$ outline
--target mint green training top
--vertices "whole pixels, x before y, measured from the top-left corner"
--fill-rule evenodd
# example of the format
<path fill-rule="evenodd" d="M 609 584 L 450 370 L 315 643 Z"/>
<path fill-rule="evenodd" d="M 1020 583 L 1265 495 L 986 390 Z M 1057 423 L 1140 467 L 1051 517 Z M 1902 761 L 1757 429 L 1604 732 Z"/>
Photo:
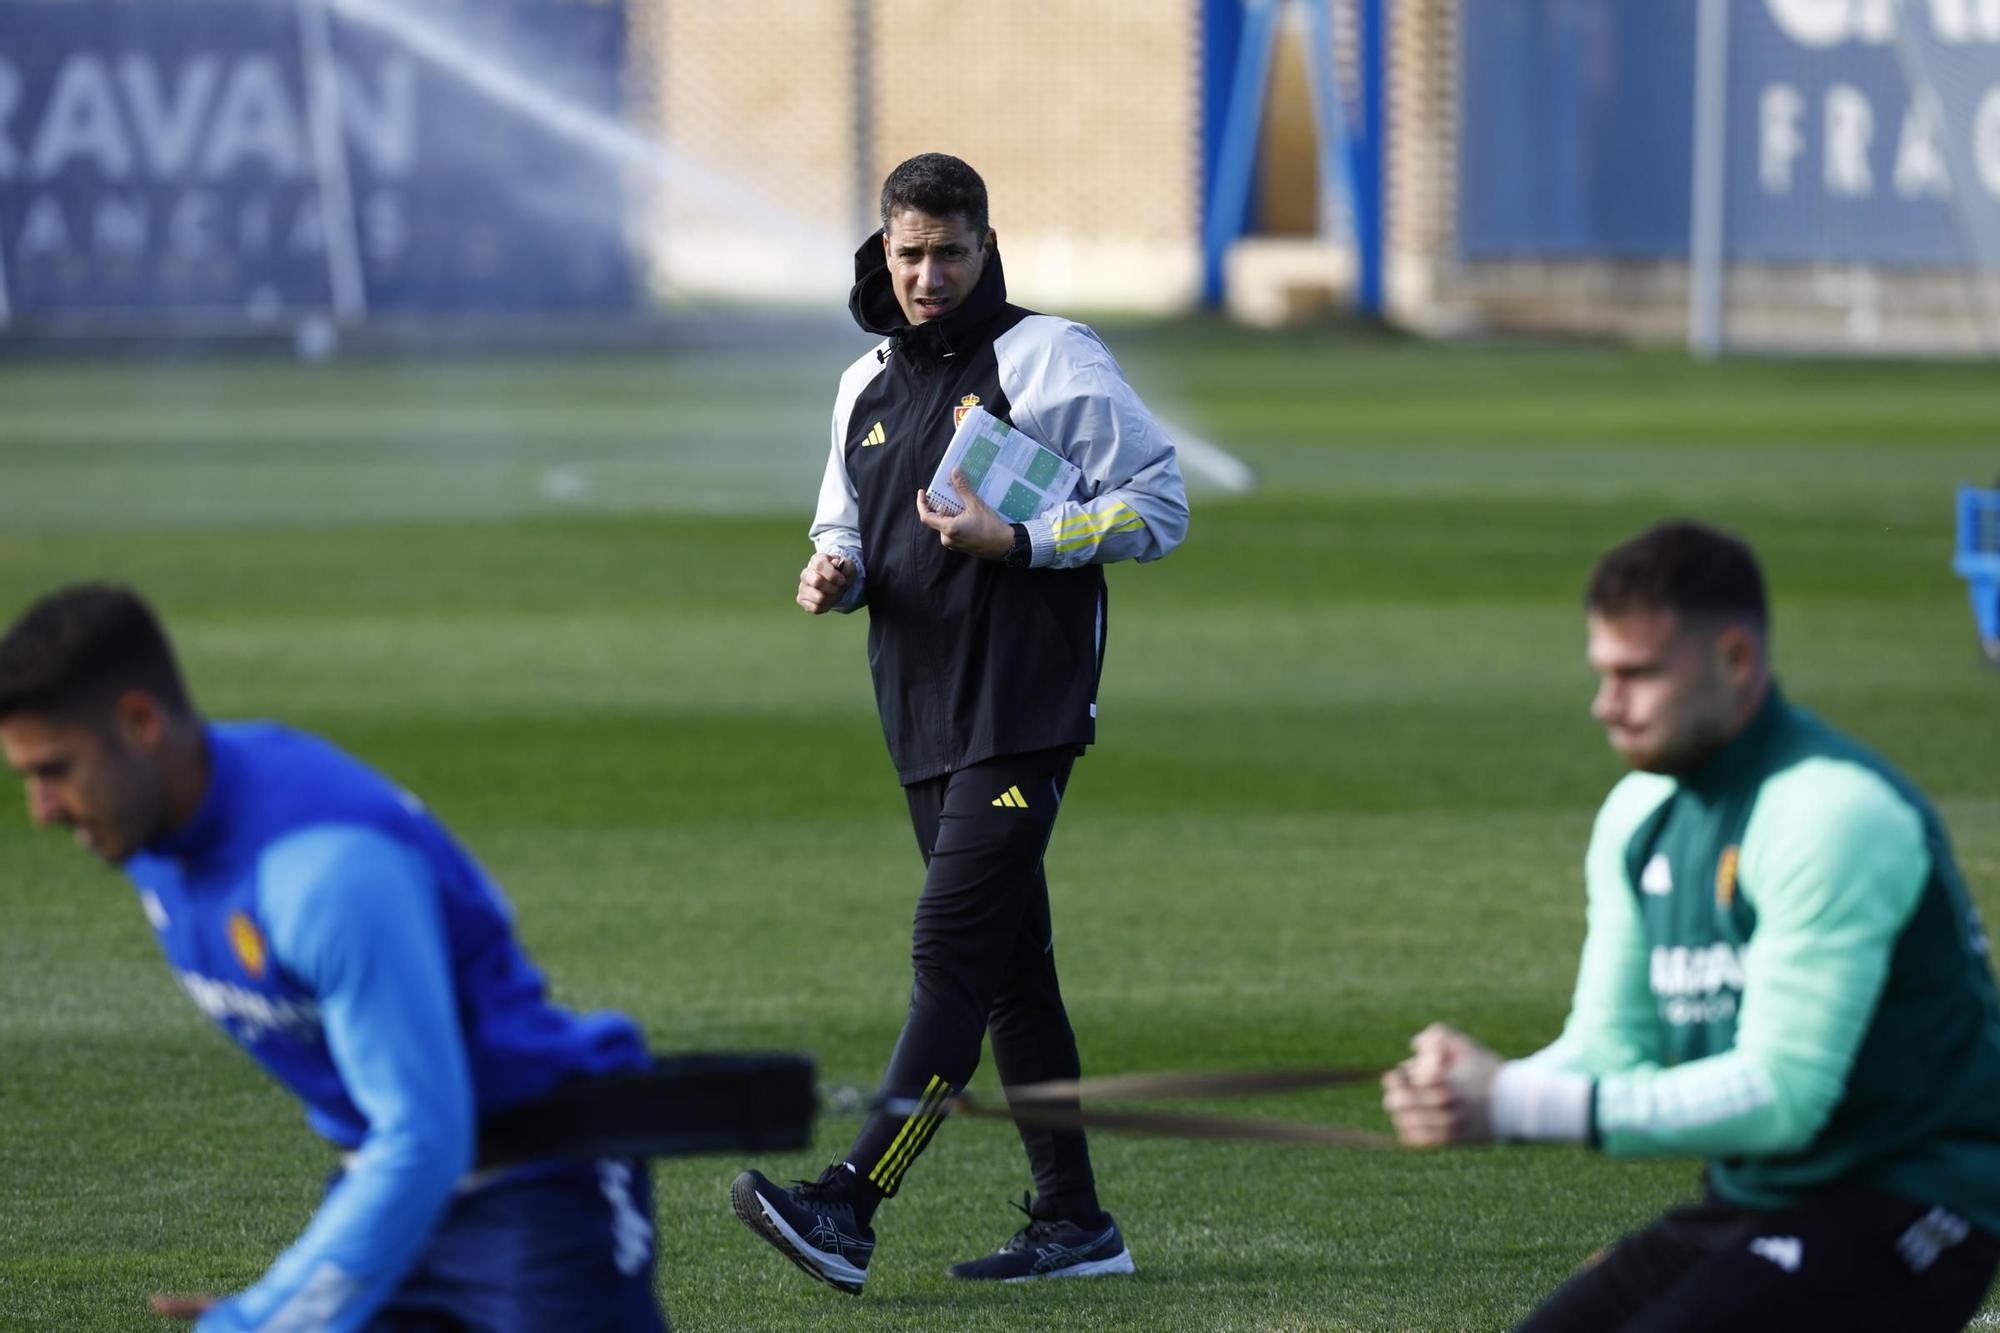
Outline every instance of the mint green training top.
<path fill-rule="evenodd" d="M 1607 1153 L 1706 1155 L 1713 1190 L 1747 1206 L 1779 1206 L 1829 1184 L 1866 1185 L 1955 1211 L 1988 1232 L 2000 1234 L 2000 1014 L 1984 934 L 1937 816 L 1914 786 L 1862 746 L 1783 699 L 1776 687 L 1746 729 L 1696 771 L 1677 778 L 1635 772 L 1616 785 L 1599 813 L 1587 856 L 1588 926 L 1571 1014 L 1558 1041 L 1530 1059 L 1594 1076 L 1593 1132 Z"/>

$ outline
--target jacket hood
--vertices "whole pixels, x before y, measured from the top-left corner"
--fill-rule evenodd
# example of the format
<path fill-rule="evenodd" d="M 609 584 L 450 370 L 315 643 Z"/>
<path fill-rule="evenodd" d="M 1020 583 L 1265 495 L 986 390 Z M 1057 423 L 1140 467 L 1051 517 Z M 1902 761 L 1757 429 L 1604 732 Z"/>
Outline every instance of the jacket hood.
<path fill-rule="evenodd" d="M 978 283 L 963 303 L 940 319 L 911 326 L 895 297 L 883 242 L 884 231 L 878 229 L 855 251 L 855 281 L 850 291 L 849 312 L 865 332 L 890 338 L 899 352 L 937 360 L 951 355 L 1007 303 L 1004 272 L 997 244 L 991 250 Z"/>

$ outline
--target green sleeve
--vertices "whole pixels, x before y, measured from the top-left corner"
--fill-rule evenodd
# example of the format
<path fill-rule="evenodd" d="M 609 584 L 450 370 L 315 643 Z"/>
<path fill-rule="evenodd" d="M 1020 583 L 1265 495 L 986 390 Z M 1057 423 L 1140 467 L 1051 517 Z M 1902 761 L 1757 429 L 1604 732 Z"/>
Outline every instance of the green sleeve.
<path fill-rule="evenodd" d="M 1884 985 L 1896 940 L 1915 909 L 1932 867 L 1920 815 L 1881 778 L 1858 764 L 1814 758 L 1767 780 L 1752 811 L 1742 848 L 1740 884 L 1757 913 L 1757 926 L 1743 956 L 1743 988 L 1734 1048 L 1671 1068 L 1635 1067 L 1599 1079 L 1595 1126 L 1606 1151 L 1616 1154 L 1774 1155 L 1800 1150 L 1810 1143 L 1843 1097 L 1846 1079 Z"/>
<path fill-rule="evenodd" d="M 1587 927 L 1570 1014 L 1557 1041 L 1529 1059 L 1536 1063 L 1594 1075 L 1660 1063 L 1661 1038 L 1655 1005 L 1649 988 L 1647 941 L 1626 866 L 1626 847 L 1641 825 L 1675 789 L 1672 780 L 1636 772 L 1617 784 L 1599 812 L 1586 856 Z"/>

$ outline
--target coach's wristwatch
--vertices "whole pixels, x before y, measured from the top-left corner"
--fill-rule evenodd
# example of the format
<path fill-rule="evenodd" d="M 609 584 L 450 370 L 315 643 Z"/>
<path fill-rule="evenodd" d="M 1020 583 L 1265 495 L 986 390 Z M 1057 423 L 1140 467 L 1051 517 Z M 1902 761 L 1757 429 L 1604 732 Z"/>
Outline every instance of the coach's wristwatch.
<path fill-rule="evenodd" d="M 1033 552 L 1029 531 L 1023 523 L 1012 523 L 1012 544 L 1003 558 L 1003 562 L 1007 567 L 1025 569 L 1031 566 Z"/>

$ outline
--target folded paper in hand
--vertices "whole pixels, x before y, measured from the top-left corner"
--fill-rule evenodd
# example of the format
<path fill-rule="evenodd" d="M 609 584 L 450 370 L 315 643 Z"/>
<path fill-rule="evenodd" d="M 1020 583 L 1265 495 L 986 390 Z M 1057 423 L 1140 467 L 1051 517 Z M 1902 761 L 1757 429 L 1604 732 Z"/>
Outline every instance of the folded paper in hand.
<path fill-rule="evenodd" d="M 977 406 L 966 411 L 927 489 L 930 508 L 952 516 L 962 512 L 965 505 L 950 480 L 953 469 L 961 469 L 979 497 L 1010 523 L 1024 522 L 1068 500 L 1082 471 L 1051 450 Z"/>

